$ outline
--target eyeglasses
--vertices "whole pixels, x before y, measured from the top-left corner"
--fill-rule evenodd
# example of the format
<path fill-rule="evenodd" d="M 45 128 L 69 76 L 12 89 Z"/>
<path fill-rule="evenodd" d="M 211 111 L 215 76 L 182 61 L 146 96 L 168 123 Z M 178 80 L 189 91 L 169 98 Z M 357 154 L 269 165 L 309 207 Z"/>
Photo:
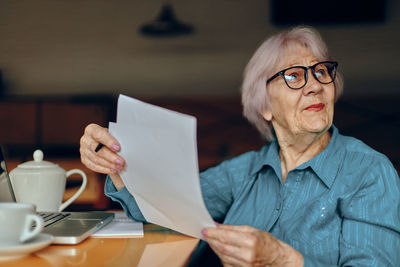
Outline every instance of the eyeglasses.
<path fill-rule="evenodd" d="M 283 77 L 288 87 L 295 90 L 303 88 L 306 84 L 308 79 L 308 69 L 311 69 L 313 75 L 316 80 L 322 84 L 327 84 L 331 83 L 335 80 L 338 63 L 333 61 L 323 61 L 325 62 L 320 62 L 308 67 L 300 66 L 294 66 L 280 71 L 267 80 L 266 83 L 267 84 L 279 76 Z"/>

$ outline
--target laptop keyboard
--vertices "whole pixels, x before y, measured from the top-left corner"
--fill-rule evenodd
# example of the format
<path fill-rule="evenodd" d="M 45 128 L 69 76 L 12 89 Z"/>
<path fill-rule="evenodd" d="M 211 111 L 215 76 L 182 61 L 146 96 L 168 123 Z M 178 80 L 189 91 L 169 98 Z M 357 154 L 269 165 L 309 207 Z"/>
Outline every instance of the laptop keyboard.
<path fill-rule="evenodd" d="M 43 212 L 38 212 L 38 216 L 39 214 L 43 219 L 45 224 L 44 227 L 46 227 L 59 221 L 70 215 L 70 213 L 61 213 Z"/>

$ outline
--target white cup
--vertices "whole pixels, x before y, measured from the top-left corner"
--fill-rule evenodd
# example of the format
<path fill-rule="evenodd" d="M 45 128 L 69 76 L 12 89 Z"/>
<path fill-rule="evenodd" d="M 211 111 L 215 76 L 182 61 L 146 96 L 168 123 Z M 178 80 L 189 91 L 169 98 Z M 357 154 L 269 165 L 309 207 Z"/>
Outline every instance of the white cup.
<path fill-rule="evenodd" d="M 69 205 L 82 193 L 86 186 L 87 182 L 87 178 L 85 174 L 82 170 L 76 169 L 66 171 L 56 164 L 43 160 L 43 152 L 37 149 L 34 153 L 34 161 L 25 162 L 21 164 L 16 168 L 10 172 L 11 182 L 13 187 L 16 200 L 21 203 L 31 203 L 36 205 L 38 211 L 62 211 Z M 73 174 L 79 174 L 82 178 L 82 183 L 80 187 L 74 195 L 63 203 L 62 202 L 66 185 L 66 179 Z"/>
<path fill-rule="evenodd" d="M 23 203 L 12 203 L 9 202 L 5 203 L 0 203 L 0 247 L 10 246 L 14 246 L 19 245 L 37 236 L 41 231 L 44 225 L 43 219 L 39 215 L 35 214 L 35 207 L 33 204 Z"/>

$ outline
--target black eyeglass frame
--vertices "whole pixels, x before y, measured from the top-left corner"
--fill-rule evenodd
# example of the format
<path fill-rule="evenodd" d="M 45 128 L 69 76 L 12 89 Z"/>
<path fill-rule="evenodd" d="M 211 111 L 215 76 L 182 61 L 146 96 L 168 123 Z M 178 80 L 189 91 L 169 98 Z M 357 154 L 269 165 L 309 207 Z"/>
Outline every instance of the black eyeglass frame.
<path fill-rule="evenodd" d="M 271 77 L 266 81 L 266 85 L 267 84 L 279 76 L 281 76 L 284 80 L 286 84 L 290 89 L 297 90 L 302 88 L 307 84 L 308 80 L 308 69 L 311 69 L 313 75 L 316 80 L 322 84 L 328 84 L 334 82 L 334 81 L 336 77 L 336 72 L 338 64 L 338 62 L 334 61 L 323 61 L 315 64 L 311 66 L 306 67 L 304 66 L 296 66 L 290 67 L 280 71 Z M 304 71 L 305 81 L 304 85 L 298 88 L 294 88 L 289 85 L 284 76 L 284 73 L 288 70 L 292 69 L 294 68 L 302 68 Z M 330 63 L 333 65 L 334 71 L 334 76 L 332 77 L 332 81 L 325 83 L 320 81 L 317 77 L 315 73 L 314 68 L 318 65 L 325 63 Z"/>

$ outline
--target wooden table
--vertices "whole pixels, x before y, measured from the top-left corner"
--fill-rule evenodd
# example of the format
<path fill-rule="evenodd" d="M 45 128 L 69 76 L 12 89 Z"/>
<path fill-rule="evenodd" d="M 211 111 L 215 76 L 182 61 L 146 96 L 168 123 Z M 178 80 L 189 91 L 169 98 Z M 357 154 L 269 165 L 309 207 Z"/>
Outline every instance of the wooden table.
<path fill-rule="evenodd" d="M 197 244 L 199 240 L 194 238 L 189 237 L 159 226 L 149 224 L 144 226 L 144 238 L 89 238 L 81 243 L 76 245 L 50 245 L 42 250 L 23 258 L 10 261 L 0 261 L 0 266 L 27 266 L 31 267 L 38 266 L 42 267 L 51 266 L 137 266 L 145 267 L 152 266 L 184 266 Z"/>

